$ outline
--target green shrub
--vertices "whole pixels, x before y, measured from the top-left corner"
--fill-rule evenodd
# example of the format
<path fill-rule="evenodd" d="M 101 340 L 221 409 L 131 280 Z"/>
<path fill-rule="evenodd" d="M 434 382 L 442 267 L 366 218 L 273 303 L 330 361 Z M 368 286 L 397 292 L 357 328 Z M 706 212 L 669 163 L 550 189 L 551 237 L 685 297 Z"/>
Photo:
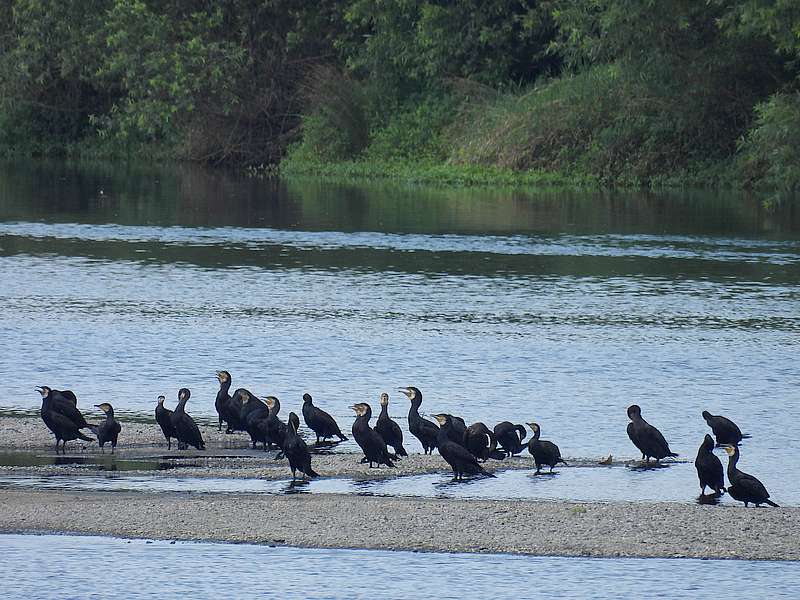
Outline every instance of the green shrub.
<path fill-rule="evenodd" d="M 756 121 L 742 144 L 740 161 L 744 183 L 748 185 L 765 185 L 783 191 L 795 191 L 800 189 L 800 92 L 778 93 L 756 107 Z"/>
<path fill-rule="evenodd" d="M 360 154 L 369 143 L 370 124 L 369 113 L 369 94 L 366 86 L 352 79 L 336 69 L 326 66 L 318 66 L 311 70 L 302 89 L 306 112 L 302 120 L 303 139 L 301 145 L 293 149 L 294 154 L 308 159 L 337 160 L 352 158 Z"/>
<path fill-rule="evenodd" d="M 409 102 L 389 116 L 385 125 L 377 127 L 371 136 L 371 142 L 364 155 L 370 160 L 381 161 L 399 159 L 408 159 L 430 161 L 444 161 L 447 154 L 443 133 L 445 129 L 456 116 L 457 102 L 454 97 L 443 94 L 434 94 Z"/>

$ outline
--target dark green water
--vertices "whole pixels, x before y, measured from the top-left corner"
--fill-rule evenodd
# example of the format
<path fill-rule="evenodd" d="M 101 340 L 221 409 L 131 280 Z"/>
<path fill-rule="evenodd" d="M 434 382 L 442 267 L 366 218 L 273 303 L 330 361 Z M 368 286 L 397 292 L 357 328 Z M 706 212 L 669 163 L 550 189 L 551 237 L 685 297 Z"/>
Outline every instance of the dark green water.
<path fill-rule="evenodd" d="M 374 402 L 383 390 L 391 393 L 391 411 L 403 425 L 408 403 L 396 387 L 416 384 L 425 393 L 424 411 L 461 414 L 468 422 L 539 421 L 545 438 L 558 442 L 565 457 L 637 456 L 625 433 L 627 405 L 638 402 L 646 419 L 660 428 L 676 451 L 691 461 L 707 428 L 699 412 L 725 413 L 753 436 L 743 445 L 741 469 L 759 475 L 778 501 L 800 502 L 800 468 L 793 459 L 800 444 L 800 379 L 797 368 L 800 333 L 800 208 L 791 202 L 767 211 L 759 198 L 729 193 L 440 189 L 388 184 L 345 185 L 309 180 L 263 181 L 180 167 L 72 166 L 31 162 L 0 164 L 0 371 L 7 375 L 0 406 L 8 410 L 35 410 L 40 403 L 35 384 L 75 390 L 84 409 L 107 399 L 123 414 L 149 414 L 158 393 L 172 400 L 182 385 L 193 389 L 189 410 L 202 419 L 214 416 L 215 370 L 229 369 L 237 386 L 281 398 L 285 413 L 297 409 L 306 390 L 349 429 L 353 401 Z M 686 465 L 681 485 L 694 486 L 692 466 Z"/>

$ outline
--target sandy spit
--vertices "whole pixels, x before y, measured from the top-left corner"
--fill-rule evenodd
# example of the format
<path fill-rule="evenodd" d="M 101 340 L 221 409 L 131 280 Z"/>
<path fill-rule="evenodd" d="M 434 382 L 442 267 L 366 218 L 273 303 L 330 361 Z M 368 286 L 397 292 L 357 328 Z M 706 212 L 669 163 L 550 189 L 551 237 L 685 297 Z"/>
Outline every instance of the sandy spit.
<path fill-rule="evenodd" d="M 612 557 L 677 557 L 800 560 L 800 508 L 764 509 L 725 508 L 668 504 L 587 504 L 544 502 L 477 501 L 321 495 L 262 496 L 40 491 L 0 489 L 0 532 L 59 532 L 159 539 L 198 540 L 335 548 L 356 548 L 453 552 L 493 552 L 541 555 Z"/>
<path fill-rule="evenodd" d="M 256 477 L 264 479 L 285 479 L 290 474 L 286 460 L 276 460 L 277 451 L 263 452 L 260 446 L 256 451 L 250 448 L 249 437 L 243 433 L 228 435 L 218 432 L 216 427 L 200 426 L 207 448 L 204 452 L 195 450 L 178 451 L 174 443 L 169 451 L 156 424 L 125 423 L 125 439 L 121 439 L 115 455 L 116 460 L 167 460 L 180 467 L 180 476 L 211 477 Z M 343 446 L 324 446 L 312 458 L 312 466 L 321 476 L 377 479 L 437 472 L 451 472 L 449 466 L 438 454 L 426 455 L 413 453 L 397 462 L 395 468 L 371 468 L 360 463 L 362 455 L 352 442 Z M 0 452 L 26 453 L 42 456 L 55 456 L 53 437 L 38 417 L 0 417 Z M 47 465 L 35 467 L 0 467 L 0 472 L 33 473 L 40 475 L 76 474 L 86 472 L 74 465 Z M 67 456 L 111 460 L 109 446 L 103 455 L 96 444 L 73 441 L 67 444 Z M 500 461 L 488 461 L 485 465 L 486 470 L 511 469 L 529 469 L 533 467 L 532 457 L 525 454 Z M 148 471 L 149 476 L 177 476 L 177 471 Z M 313 440 L 306 440 L 314 452 Z"/>

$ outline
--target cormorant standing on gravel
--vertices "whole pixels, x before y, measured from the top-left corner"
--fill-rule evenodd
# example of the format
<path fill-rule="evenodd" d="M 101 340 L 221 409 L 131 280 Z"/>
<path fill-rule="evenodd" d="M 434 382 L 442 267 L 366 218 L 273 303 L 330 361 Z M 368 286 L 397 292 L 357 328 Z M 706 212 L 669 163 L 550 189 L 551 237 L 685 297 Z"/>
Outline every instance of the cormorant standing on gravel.
<path fill-rule="evenodd" d="M 49 402 L 50 410 L 62 414 L 74 423 L 78 429 L 90 428 L 95 426 L 87 422 L 77 406 L 77 399 L 74 393 L 68 390 L 64 391 L 53 390 L 47 386 L 42 386 L 37 389 L 43 398 L 47 397 Z"/>
<path fill-rule="evenodd" d="M 52 390 L 45 386 L 35 388 L 42 395 L 42 403 L 40 414 L 43 421 L 48 428 L 54 434 L 56 441 L 56 451 L 58 454 L 59 448 L 59 442 L 62 442 L 61 448 L 63 453 L 65 453 L 65 445 L 67 441 L 78 439 L 89 442 L 95 441 L 94 439 L 87 436 L 80 432 L 76 423 L 61 413 L 54 410 L 52 406 L 53 401 L 52 394 Z"/>
<path fill-rule="evenodd" d="M 724 473 L 722 464 L 718 457 L 713 453 L 714 446 L 714 441 L 710 435 L 706 434 L 704 440 L 700 446 L 696 457 L 695 464 L 701 488 L 701 494 L 705 494 L 706 485 L 715 491 L 716 495 L 720 495 L 725 491 L 724 482 Z"/>
<path fill-rule="evenodd" d="M 179 449 L 186 449 L 189 444 L 199 450 L 205 450 L 205 445 L 201 434 L 197 425 L 190 415 L 185 412 L 185 406 L 191 394 L 187 388 L 181 388 L 178 393 L 178 403 L 171 417 L 173 425 L 175 429 L 179 443 Z"/>
<path fill-rule="evenodd" d="M 707 411 L 703 411 L 702 415 L 705 420 L 711 429 L 716 439 L 716 445 L 738 445 L 744 437 L 739 427 L 732 420 L 720 415 L 712 415 Z"/>
<path fill-rule="evenodd" d="M 218 431 L 220 430 L 224 420 L 227 426 L 226 433 L 229 434 L 241 428 L 240 416 L 241 410 L 234 410 L 230 403 L 231 399 L 229 392 L 232 382 L 230 373 L 226 371 L 218 371 L 217 376 L 220 386 L 215 401 L 215 408 L 218 413 Z"/>
<path fill-rule="evenodd" d="M 229 395 L 229 391 L 232 381 L 230 373 L 226 371 L 218 371 L 217 376 L 220 383 L 220 387 L 215 402 L 215 407 L 219 416 L 219 426 L 220 430 L 223 419 L 228 425 L 226 432 L 228 434 L 238 431 L 245 431 L 245 419 L 250 410 L 255 410 L 259 407 L 255 403 L 249 404 L 247 409 L 243 410 L 243 400 L 245 396 L 254 397 L 254 394 L 243 388 L 236 389 L 232 395 Z"/>
<path fill-rule="evenodd" d="M 389 397 L 387 393 L 382 393 L 380 396 L 381 411 L 376 423 L 375 429 L 385 441 L 387 445 L 392 446 L 397 456 L 408 456 L 406 451 L 403 446 L 403 433 L 399 425 L 389 417 L 388 411 Z"/>
<path fill-rule="evenodd" d="M 666 457 L 675 457 L 679 455 L 670 451 L 669 446 L 664 437 L 659 430 L 645 421 L 641 415 L 641 408 L 637 405 L 631 405 L 627 410 L 627 414 L 631 421 L 627 426 L 627 432 L 629 437 L 636 447 L 641 451 L 643 459 L 649 462 L 650 457 L 655 458 L 657 462 Z"/>
<path fill-rule="evenodd" d="M 268 396 L 265 400 L 268 410 L 268 416 L 265 422 L 266 428 L 266 439 L 269 445 L 275 443 L 282 451 L 284 441 L 286 437 L 287 428 L 287 424 L 281 421 L 278 416 L 281 406 L 280 402 L 277 397 L 272 396 Z"/>
<path fill-rule="evenodd" d="M 525 447 L 523 441 L 528 434 L 523 425 L 515 424 L 508 421 L 504 421 L 494 426 L 494 433 L 498 443 L 509 456 L 515 455 L 521 452 Z"/>
<path fill-rule="evenodd" d="M 266 421 L 269 414 L 269 408 L 257 398 L 251 395 L 246 391 L 242 391 L 240 396 L 242 403 L 240 411 L 240 422 L 251 438 L 252 449 L 256 449 L 257 442 L 261 442 L 264 446 L 264 450 L 267 451 Z M 254 403 L 255 408 L 250 406 L 250 402 Z"/>
<path fill-rule="evenodd" d="M 463 475 L 482 475 L 488 477 L 494 477 L 494 475 L 485 471 L 481 465 L 477 462 L 477 458 L 472 454 L 463 446 L 452 441 L 447 433 L 451 432 L 453 419 L 451 415 L 447 414 L 439 414 L 434 416 L 440 425 L 438 433 L 437 445 L 439 453 L 446 462 L 451 466 L 454 476 L 454 480 L 463 480 Z"/>
<path fill-rule="evenodd" d="M 155 411 L 155 418 L 162 431 L 168 443 L 168 449 L 171 449 L 171 438 L 177 438 L 177 434 L 171 418 L 173 411 L 164 407 L 165 396 L 159 394 L 157 401 L 157 405 Z"/>
<path fill-rule="evenodd" d="M 483 422 L 477 422 L 467 427 L 464 434 L 463 443 L 464 447 L 479 460 L 484 461 L 490 458 L 498 460 L 503 460 L 506 454 L 501 451 L 497 450 L 497 441 L 493 432 Z"/>
<path fill-rule="evenodd" d="M 313 470 L 311 463 L 311 456 L 305 441 L 298 435 L 299 423 L 299 418 L 294 412 L 290 412 L 286 429 L 285 437 L 281 445 L 285 456 L 288 460 L 292 472 L 293 482 L 296 478 L 296 471 L 300 471 L 303 475 L 303 480 L 307 476 L 312 478 L 320 475 Z"/>
<path fill-rule="evenodd" d="M 465 420 L 461 417 L 453 415 L 450 415 L 451 419 L 451 427 L 449 430 L 448 436 L 450 440 L 460 445 L 464 446 L 464 438 L 467 428 Z"/>
<path fill-rule="evenodd" d="M 407 396 L 411 403 L 408 415 L 408 419 L 409 431 L 421 442 L 425 454 L 432 454 L 432 452 L 437 446 L 437 440 L 439 432 L 439 427 L 433 423 L 423 418 L 419 413 L 419 408 L 422 403 L 422 393 L 418 388 L 411 386 L 398 390 Z"/>
<path fill-rule="evenodd" d="M 542 465 L 549 465 L 551 474 L 553 469 L 559 462 L 567 465 L 566 461 L 561 457 L 560 450 L 555 443 L 545 440 L 540 440 L 541 429 L 537 423 L 533 422 L 527 424 L 531 429 L 533 433 L 532 439 L 528 443 L 528 451 L 533 456 L 537 469 L 535 474 L 539 474 Z"/>
<path fill-rule="evenodd" d="M 303 396 L 303 403 L 302 412 L 306 425 L 316 433 L 316 443 L 319 444 L 321 438 L 323 442 L 330 438 L 336 436 L 341 441 L 345 441 L 349 438 L 343 435 L 338 425 L 330 414 L 314 405 L 312 396 L 306 392 Z"/>
<path fill-rule="evenodd" d="M 355 440 L 364 453 L 366 460 L 369 464 L 370 468 L 373 468 L 373 463 L 382 464 L 391 467 L 395 467 L 388 452 L 387 446 L 384 440 L 379 433 L 369 426 L 369 422 L 371 415 L 371 407 L 365 403 L 358 403 L 349 407 L 356 412 L 357 417 L 352 427 L 352 433 Z"/>
<path fill-rule="evenodd" d="M 114 453 L 117 443 L 119 434 L 121 431 L 121 424 L 115 419 L 113 407 L 108 403 L 102 403 L 94 406 L 105 412 L 106 418 L 101 424 L 92 429 L 97 436 L 97 440 L 102 452 L 104 452 L 104 443 L 110 442 L 112 448 L 111 452 Z"/>
<path fill-rule="evenodd" d="M 727 472 L 730 485 L 727 490 L 729 495 L 736 500 L 741 501 L 747 506 L 752 502 L 757 508 L 762 504 L 767 504 L 774 507 L 780 506 L 769 499 L 770 495 L 763 484 L 759 480 L 753 476 L 738 470 L 737 465 L 739 458 L 739 448 L 735 445 L 726 445 L 725 450 L 729 456 L 729 460 L 727 468 Z"/>

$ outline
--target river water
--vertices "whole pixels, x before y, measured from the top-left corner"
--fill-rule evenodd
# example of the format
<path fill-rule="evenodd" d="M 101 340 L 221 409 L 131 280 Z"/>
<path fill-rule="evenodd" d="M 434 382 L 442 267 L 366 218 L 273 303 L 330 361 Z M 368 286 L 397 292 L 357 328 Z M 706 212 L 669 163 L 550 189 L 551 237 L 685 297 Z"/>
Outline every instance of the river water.
<path fill-rule="evenodd" d="M 392 184 L 348 184 L 311 180 L 269 181 L 186 168 L 6 161 L 0 167 L 0 370 L 6 379 L 0 401 L 4 411 L 35 411 L 41 403 L 34 385 L 74 389 L 83 408 L 109 400 L 121 416 L 150 414 L 158 393 L 173 401 L 180 386 L 192 388 L 189 412 L 202 419 L 214 417 L 215 370 L 228 369 L 237 385 L 281 398 L 284 414 L 298 409 L 305 391 L 349 429 L 353 417 L 347 407 L 358 400 L 376 404 L 381 391 L 390 392 L 392 413 L 404 429 L 408 403 L 396 388 L 413 384 L 424 391 L 424 413 L 452 412 L 471 422 L 536 421 L 567 458 L 638 457 L 625 432 L 627 405 L 637 402 L 682 458 L 692 460 L 707 428 L 700 414 L 704 409 L 731 417 L 752 437 L 743 443 L 741 468 L 760 477 L 776 499 L 799 503 L 800 393 L 800 208 L 791 202 L 765 209 L 762 197 L 729 193 L 435 188 Z M 646 496 L 675 497 L 676 478 L 664 476 Z M 602 484 L 602 469 L 581 471 L 589 490 Z M 691 465 L 677 465 L 689 471 L 679 485 L 694 485 Z M 407 449 L 420 452 L 417 441 L 409 438 Z"/>
<path fill-rule="evenodd" d="M 544 597 L 613 599 L 642 598 L 696 599 L 713 590 L 715 597 L 796 599 L 800 564 L 788 562 L 698 560 L 694 559 L 606 559 L 422 553 L 367 550 L 331 550 L 206 543 L 173 542 L 73 536 L 0 535 L 0 582 L 5 598 L 171 598 L 175 597 L 214 598 L 385 598 L 433 597 L 442 599 Z"/>

